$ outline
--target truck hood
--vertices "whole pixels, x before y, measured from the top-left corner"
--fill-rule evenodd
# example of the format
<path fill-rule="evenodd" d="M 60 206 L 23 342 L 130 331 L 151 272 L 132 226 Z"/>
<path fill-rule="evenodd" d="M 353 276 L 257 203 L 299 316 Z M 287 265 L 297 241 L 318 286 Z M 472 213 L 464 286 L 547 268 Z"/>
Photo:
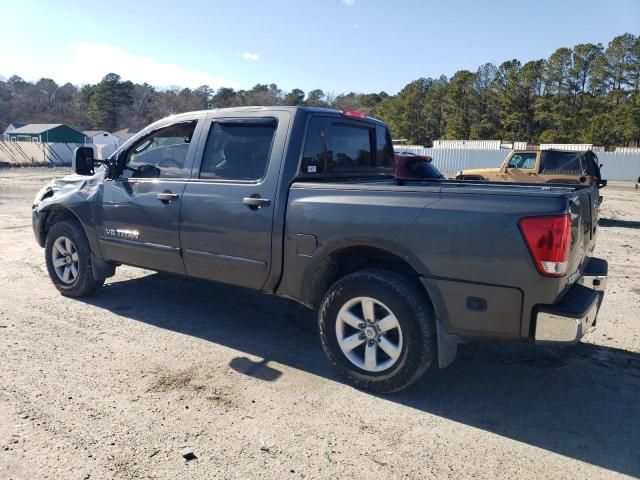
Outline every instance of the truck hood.
<path fill-rule="evenodd" d="M 496 173 L 500 173 L 501 169 L 499 168 L 483 168 L 481 169 L 466 169 L 459 172 L 459 174 L 481 174 Z"/>
<path fill-rule="evenodd" d="M 32 207 L 35 211 L 51 203 L 63 203 L 60 201 L 78 195 L 85 199 L 94 196 L 107 171 L 104 167 L 98 167 L 93 176 L 79 175 L 74 173 L 52 181 L 38 191 L 34 199 Z"/>

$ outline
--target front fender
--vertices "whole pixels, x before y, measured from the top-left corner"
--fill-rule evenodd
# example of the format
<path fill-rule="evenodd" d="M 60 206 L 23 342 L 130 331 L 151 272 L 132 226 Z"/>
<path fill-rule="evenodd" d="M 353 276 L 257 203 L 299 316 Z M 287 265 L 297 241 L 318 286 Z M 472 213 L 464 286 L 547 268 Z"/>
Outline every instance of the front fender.
<path fill-rule="evenodd" d="M 46 235 L 50 227 L 57 221 L 72 219 L 78 220 L 83 227 L 93 254 L 98 258 L 102 259 L 95 228 L 97 207 L 101 204 L 104 176 L 104 170 L 100 169 L 96 174 L 90 177 L 77 175 L 71 175 L 55 181 L 40 191 L 34 201 L 32 208 L 32 220 L 35 237 L 39 245 L 43 247 L 46 241 Z"/>

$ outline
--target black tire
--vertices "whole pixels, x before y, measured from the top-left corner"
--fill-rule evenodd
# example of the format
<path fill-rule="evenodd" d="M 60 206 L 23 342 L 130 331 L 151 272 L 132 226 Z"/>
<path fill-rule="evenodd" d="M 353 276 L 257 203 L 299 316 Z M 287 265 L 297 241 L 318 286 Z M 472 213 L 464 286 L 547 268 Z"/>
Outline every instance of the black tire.
<path fill-rule="evenodd" d="M 423 289 L 415 282 L 396 272 L 370 269 L 356 272 L 342 278 L 331 287 L 323 299 L 319 311 L 319 329 L 323 348 L 330 362 L 346 379 L 351 384 L 358 388 L 376 393 L 392 393 L 404 389 L 420 378 L 423 374 L 437 360 L 436 331 L 433 309 Z M 402 338 L 401 352 L 395 363 L 385 370 L 377 372 L 367 371 L 352 363 L 343 352 L 338 342 L 337 319 L 341 308 L 357 297 L 369 297 L 381 302 L 391 310 L 400 326 Z"/>
<path fill-rule="evenodd" d="M 47 234 L 45 246 L 45 256 L 48 272 L 51 280 L 54 285 L 63 295 L 71 297 L 79 297 L 87 295 L 93 292 L 98 288 L 103 285 L 105 278 L 94 279 L 91 258 L 91 250 L 83 228 L 77 220 L 68 220 L 60 222 L 54 224 Z M 72 241 L 77 253 L 77 276 L 70 282 L 64 282 L 56 272 L 53 262 L 53 256 L 52 252 L 56 241 L 62 237 L 66 237 Z"/>

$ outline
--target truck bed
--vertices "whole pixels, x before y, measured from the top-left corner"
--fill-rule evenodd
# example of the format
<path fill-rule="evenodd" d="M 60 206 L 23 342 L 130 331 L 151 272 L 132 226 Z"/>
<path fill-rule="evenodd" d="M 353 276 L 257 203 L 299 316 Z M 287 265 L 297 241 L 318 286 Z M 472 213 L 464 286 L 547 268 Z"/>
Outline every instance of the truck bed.
<path fill-rule="evenodd" d="M 467 337 L 526 338 L 530 335 L 531 314 L 536 304 L 555 304 L 579 277 L 587 264 L 595 242 L 590 198 L 598 194 L 596 189 L 575 185 L 557 186 L 455 181 L 407 181 L 400 184 L 392 179 L 326 179 L 321 181 L 297 181 L 291 186 L 286 216 L 283 279 L 278 293 L 303 300 L 313 306 L 304 281 L 318 267 L 313 258 L 328 258 L 332 250 L 352 245 L 370 245 L 372 249 L 383 246 L 411 264 L 430 291 L 437 291 L 435 305 L 448 330 Z M 517 222 L 523 217 L 568 214 L 572 217 L 572 241 L 567 275 L 559 278 L 544 277 L 538 273 Z M 470 283 L 478 295 L 489 302 L 484 311 L 470 312 L 466 307 Z M 318 247 L 312 252 L 300 256 L 300 238 L 312 237 Z"/>

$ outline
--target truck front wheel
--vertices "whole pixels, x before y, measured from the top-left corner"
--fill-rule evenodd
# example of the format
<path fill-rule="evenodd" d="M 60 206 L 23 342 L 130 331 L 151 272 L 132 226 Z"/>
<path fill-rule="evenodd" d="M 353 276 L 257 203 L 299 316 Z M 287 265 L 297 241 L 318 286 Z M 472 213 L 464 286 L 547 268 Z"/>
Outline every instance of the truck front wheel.
<path fill-rule="evenodd" d="M 94 279 L 91 261 L 91 250 L 83 229 L 80 223 L 74 220 L 56 222 L 47 233 L 45 248 L 45 254 L 48 273 L 55 287 L 65 296 L 78 297 L 86 295 L 94 291 L 104 283 L 104 278 Z"/>
<path fill-rule="evenodd" d="M 417 380 L 436 359 L 436 333 L 433 310 L 424 293 L 418 285 L 401 275 L 391 271 L 373 269 L 360 271 L 343 277 L 331 287 L 323 299 L 319 312 L 319 327 L 323 348 L 330 361 L 350 383 L 359 388 L 377 393 L 390 393 L 402 390 Z"/>

